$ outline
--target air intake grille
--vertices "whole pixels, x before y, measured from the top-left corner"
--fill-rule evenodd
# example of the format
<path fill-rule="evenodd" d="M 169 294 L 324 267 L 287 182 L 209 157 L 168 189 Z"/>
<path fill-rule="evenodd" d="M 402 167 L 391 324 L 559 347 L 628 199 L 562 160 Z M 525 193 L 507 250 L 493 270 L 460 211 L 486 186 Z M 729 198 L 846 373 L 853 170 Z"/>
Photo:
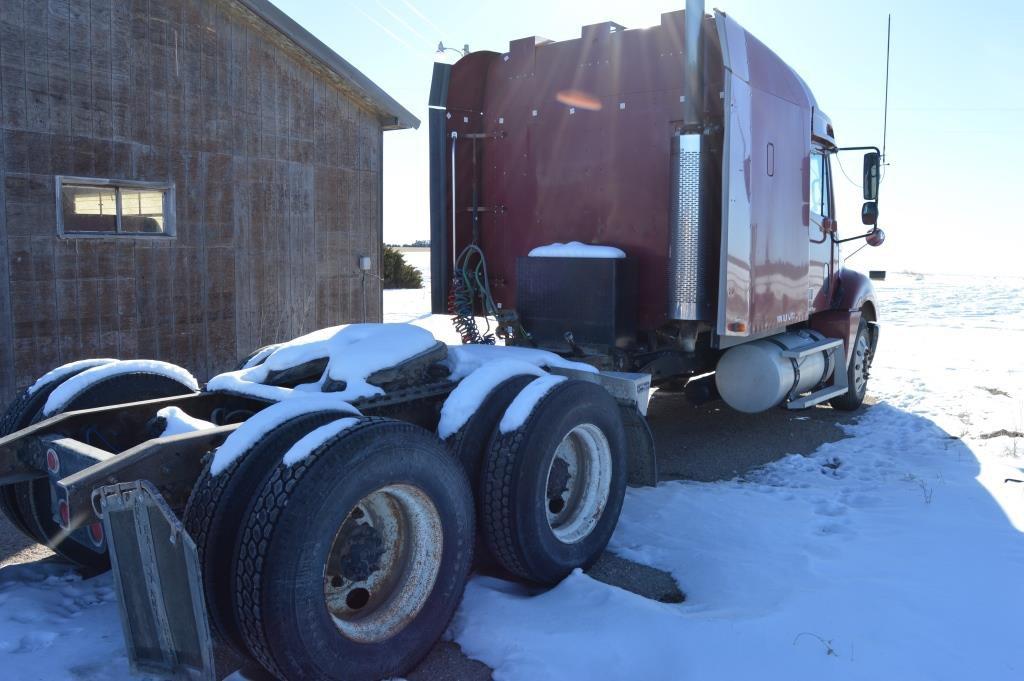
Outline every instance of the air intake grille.
<path fill-rule="evenodd" d="M 705 239 L 702 228 L 701 180 L 702 155 L 700 134 L 674 135 L 672 151 L 672 175 L 669 258 L 669 318 L 676 320 L 701 320 L 705 318 L 706 301 L 705 282 Z"/>

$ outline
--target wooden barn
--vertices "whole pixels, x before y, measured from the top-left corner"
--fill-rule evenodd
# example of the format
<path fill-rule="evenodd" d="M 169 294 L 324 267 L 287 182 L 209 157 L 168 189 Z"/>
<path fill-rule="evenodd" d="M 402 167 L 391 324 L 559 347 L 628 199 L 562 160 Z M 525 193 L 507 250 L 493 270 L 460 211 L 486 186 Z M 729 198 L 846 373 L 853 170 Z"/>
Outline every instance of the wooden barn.
<path fill-rule="evenodd" d="M 232 367 L 255 347 L 330 325 L 382 318 L 378 264 L 382 248 L 382 131 L 418 126 L 418 120 L 367 78 L 266 0 L 0 0 L 0 396 L 9 401 L 15 390 L 56 365 L 85 357 L 156 358 L 180 364 L 203 378 Z"/>

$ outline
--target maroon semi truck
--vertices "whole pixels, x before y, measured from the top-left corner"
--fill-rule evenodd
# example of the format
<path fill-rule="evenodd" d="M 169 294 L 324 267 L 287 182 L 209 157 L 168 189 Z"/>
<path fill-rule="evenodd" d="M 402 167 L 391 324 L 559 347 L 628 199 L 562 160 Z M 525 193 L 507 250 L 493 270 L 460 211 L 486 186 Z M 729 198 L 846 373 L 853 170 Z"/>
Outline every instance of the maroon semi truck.
<path fill-rule="evenodd" d="M 683 385 L 693 400 L 721 399 L 743 412 L 830 402 L 846 410 L 861 404 L 878 333 L 876 304 L 868 279 L 841 266 L 829 158 L 839 152 L 831 125 L 798 75 L 724 13 L 706 17 L 700 2 L 651 28 L 631 31 L 610 23 L 585 27 L 580 39 L 554 43 L 534 38 L 513 41 L 507 53 L 479 52 L 434 70 L 430 112 L 433 311 L 452 314 L 465 344 L 448 346 L 414 325 L 360 324 L 331 328 L 258 350 L 202 387 L 186 369 L 148 360 L 86 359 L 56 368 L 25 389 L 0 420 L 0 512 L 19 530 L 89 572 L 112 570 L 132 670 L 177 678 L 219 679 L 246 661 L 282 679 L 372 679 L 405 675 L 440 638 L 458 606 L 473 562 L 540 584 L 552 584 L 599 559 L 615 528 L 628 485 L 657 485 L 655 446 L 645 418 L 651 385 Z M 864 155 L 864 238 L 877 245 L 878 150 Z M 495 319 L 495 335 L 478 325 L 481 312 Z"/>
<path fill-rule="evenodd" d="M 611 22 L 582 27 L 581 38 L 557 42 L 534 37 L 512 41 L 507 52 L 475 52 L 451 66 L 436 64 L 430 102 L 433 312 L 456 311 L 473 336 L 469 313 L 482 310 L 496 316 L 509 343 L 549 348 L 608 369 L 648 373 L 656 385 L 716 373 L 691 383 L 688 392 L 697 399 L 720 395 L 731 407 L 752 413 L 781 404 L 797 409 L 830 400 L 835 408 L 857 408 L 863 399 L 870 359 L 878 340 L 877 305 L 869 278 L 842 266 L 830 158 L 839 151 L 833 126 L 798 73 L 722 11 L 705 17 L 701 3 L 691 3 L 693 11 L 662 14 L 660 25 L 633 31 Z M 617 246 L 627 256 L 622 262 L 527 257 L 536 246 L 569 241 Z M 871 230 L 857 237 L 881 244 L 877 221 L 879 154 L 875 147 L 855 147 L 865 152 L 863 221 Z M 486 262 L 486 281 L 478 275 L 480 258 Z"/>

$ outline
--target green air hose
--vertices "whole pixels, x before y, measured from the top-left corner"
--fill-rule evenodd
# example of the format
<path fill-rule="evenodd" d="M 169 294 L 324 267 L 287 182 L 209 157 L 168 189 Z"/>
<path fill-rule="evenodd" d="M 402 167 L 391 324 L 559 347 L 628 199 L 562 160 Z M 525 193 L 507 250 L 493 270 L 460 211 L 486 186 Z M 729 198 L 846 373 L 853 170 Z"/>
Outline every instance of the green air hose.
<path fill-rule="evenodd" d="M 514 312 L 501 309 L 495 302 L 491 293 L 485 256 L 477 245 L 471 243 L 458 256 L 454 264 L 454 273 L 449 292 L 448 308 L 454 325 L 464 344 L 495 344 L 495 335 L 509 340 L 529 338 Z M 478 299 L 487 321 L 487 328 L 481 334 L 474 312 Z M 491 332 L 490 320 L 492 316 L 496 321 L 495 333 Z"/>

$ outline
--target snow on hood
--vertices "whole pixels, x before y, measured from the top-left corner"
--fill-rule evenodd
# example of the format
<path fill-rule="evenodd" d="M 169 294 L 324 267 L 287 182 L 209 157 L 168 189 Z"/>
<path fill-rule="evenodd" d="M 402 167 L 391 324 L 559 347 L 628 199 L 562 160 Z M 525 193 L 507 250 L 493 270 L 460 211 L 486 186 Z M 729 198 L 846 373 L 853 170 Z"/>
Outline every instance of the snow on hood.
<path fill-rule="evenodd" d="M 191 416 L 178 407 L 174 406 L 161 408 L 155 415 L 164 419 L 166 424 L 160 436 L 164 437 L 204 430 L 216 427 L 214 423 L 200 419 Z"/>
<path fill-rule="evenodd" d="M 43 416 L 50 416 L 60 411 L 77 396 L 96 383 L 115 376 L 133 373 L 155 374 L 175 380 L 194 391 L 199 389 L 198 382 L 192 374 L 183 368 L 173 364 L 154 360 L 129 360 L 109 362 L 88 369 L 72 377 L 57 387 L 49 396 L 42 410 Z"/>
<path fill-rule="evenodd" d="M 437 342 L 428 330 L 408 324 L 385 324 L 369 323 L 331 327 L 313 332 L 277 346 L 267 353 L 262 364 L 251 366 L 256 358 L 247 363 L 247 368 L 218 375 L 209 381 L 207 388 L 212 391 L 227 391 L 275 401 L 287 399 L 297 394 L 319 391 L 328 380 L 345 383 L 347 388 L 334 394 L 343 400 L 350 401 L 381 394 L 384 390 L 368 383 L 366 379 L 377 372 L 397 365 L 432 348 Z M 328 359 L 327 368 L 317 382 L 299 386 L 295 389 L 264 385 L 270 374 L 324 358 Z"/>
<path fill-rule="evenodd" d="M 530 348 L 511 346 L 464 345 L 448 347 L 448 356 L 445 362 L 451 371 L 452 380 L 461 380 L 487 363 L 505 360 L 516 360 L 532 364 L 542 368 L 556 367 L 598 373 L 596 368 L 588 364 L 567 360 L 552 352 Z"/>
<path fill-rule="evenodd" d="M 65 364 L 50 371 L 39 378 L 27 389 L 27 394 L 31 395 L 35 393 L 39 390 L 74 373 L 97 366 L 113 363 L 118 360 L 108 358 L 97 358 L 93 359 L 85 359 L 72 362 Z"/>
<path fill-rule="evenodd" d="M 532 249 L 529 253 L 529 257 L 553 257 L 576 258 L 622 259 L 626 257 L 625 252 L 615 247 L 602 245 L 586 244 L 576 241 L 566 243 L 554 243 Z"/>
<path fill-rule="evenodd" d="M 334 411 L 345 414 L 361 415 L 357 409 L 343 399 L 339 393 L 306 393 L 270 406 L 249 418 L 218 447 L 211 463 L 211 475 L 218 475 L 229 467 L 264 436 L 288 420 L 316 411 Z"/>
<path fill-rule="evenodd" d="M 479 408 L 490 393 L 499 385 L 510 378 L 523 375 L 542 376 L 546 373 L 535 364 L 517 359 L 491 361 L 478 368 L 458 384 L 443 403 L 437 432 L 442 439 L 446 439 L 462 428 Z"/>

